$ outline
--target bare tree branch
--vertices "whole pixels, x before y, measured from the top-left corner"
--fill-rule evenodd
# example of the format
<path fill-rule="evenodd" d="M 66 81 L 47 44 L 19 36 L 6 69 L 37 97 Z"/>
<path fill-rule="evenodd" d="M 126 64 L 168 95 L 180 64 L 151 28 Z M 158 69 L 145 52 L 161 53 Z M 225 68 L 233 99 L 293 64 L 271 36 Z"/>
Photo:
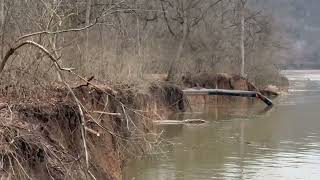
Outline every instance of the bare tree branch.
<path fill-rule="evenodd" d="M 39 35 L 47 34 L 48 35 L 64 33 L 73 32 L 77 32 L 82 31 L 88 29 L 92 27 L 98 23 L 98 17 L 94 22 L 89 25 L 86 26 L 81 28 L 68 29 L 56 31 L 52 32 L 53 31 L 41 31 L 28 34 L 22 36 L 17 39 L 16 42 L 17 42 L 23 39 L 34 36 Z"/>
<path fill-rule="evenodd" d="M 169 21 L 167 17 L 166 11 L 164 7 L 163 0 L 160 0 L 161 4 L 161 6 L 163 13 L 164 19 L 166 23 L 168 29 L 170 33 L 173 37 L 176 37 L 176 35 L 173 31 L 169 23 Z"/>

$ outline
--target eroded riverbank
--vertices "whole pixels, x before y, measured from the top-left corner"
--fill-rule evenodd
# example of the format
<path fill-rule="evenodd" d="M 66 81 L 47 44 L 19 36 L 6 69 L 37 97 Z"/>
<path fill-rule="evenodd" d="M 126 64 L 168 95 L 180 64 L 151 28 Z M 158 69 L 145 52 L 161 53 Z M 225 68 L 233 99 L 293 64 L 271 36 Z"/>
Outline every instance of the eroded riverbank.
<path fill-rule="evenodd" d="M 281 96 L 273 102 L 277 105 L 267 113 L 261 103 L 254 103 L 245 108 L 240 104 L 228 104 L 214 107 L 206 106 L 199 107 L 199 111 L 192 114 L 185 113 L 183 117 L 202 118 L 211 122 L 200 126 L 171 125 L 167 126 L 162 126 L 163 136 L 170 144 L 162 147 L 162 153 L 146 158 L 131 161 L 125 170 L 125 179 L 239 179 L 317 179 L 320 175 L 320 140 L 320 124 L 318 119 L 320 102 L 320 88 L 318 79 L 306 80 L 310 75 L 308 71 L 296 73 L 290 71 L 286 74 L 291 81 L 291 86 L 287 95 Z M 312 77 L 320 76 L 320 71 L 316 72 L 312 71 Z M 291 79 L 297 75 L 300 79 Z"/>
<path fill-rule="evenodd" d="M 1 98 L 1 120 L 0 134 L 4 137 L 1 142 L 3 146 L 0 153 L 3 158 L 4 170 L 0 176 L 7 178 L 28 179 L 46 179 L 50 178 L 61 179 L 65 177 L 69 179 L 85 179 L 89 176 L 98 179 L 122 179 L 122 170 L 125 163 L 130 157 L 142 157 L 146 154 L 160 153 L 162 141 L 161 135 L 168 135 L 160 132 L 163 128 L 157 129 L 159 133 L 154 133 L 154 122 L 169 119 L 184 120 L 190 118 L 192 123 L 198 114 L 198 119 L 208 119 L 201 114 L 195 113 L 198 108 L 203 106 L 209 110 L 214 107 L 216 111 L 227 105 L 238 104 L 241 109 L 245 110 L 243 117 L 247 114 L 247 110 L 251 108 L 255 101 L 244 98 L 212 97 L 196 96 L 187 100 L 181 86 L 161 81 L 145 84 L 144 91 L 134 85 L 125 84 L 118 86 L 109 86 L 105 84 L 96 84 L 88 81 L 86 85 L 82 85 L 67 89 L 63 87 L 52 87 L 42 94 L 30 97 L 19 98 L 5 90 Z M 238 76 L 231 76 L 224 74 L 217 74 L 204 81 L 215 85 L 215 87 L 236 90 L 253 90 L 254 86 L 247 80 Z M 197 88 L 211 84 L 204 84 L 200 81 L 196 81 Z M 210 127 L 211 122 L 206 124 L 202 127 Z M 227 112 L 226 116 L 230 116 L 233 112 Z M 182 129 L 188 124 L 182 123 Z M 205 106 L 208 99 L 210 106 Z M 184 112 L 193 109 L 192 113 Z M 180 129 L 173 132 L 180 133 Z"/>

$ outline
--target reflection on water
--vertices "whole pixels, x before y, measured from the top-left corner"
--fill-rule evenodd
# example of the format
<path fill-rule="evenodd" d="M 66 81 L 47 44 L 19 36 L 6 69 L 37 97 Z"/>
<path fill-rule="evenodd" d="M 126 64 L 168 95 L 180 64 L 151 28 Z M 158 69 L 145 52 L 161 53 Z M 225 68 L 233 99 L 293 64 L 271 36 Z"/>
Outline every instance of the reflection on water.
<path fill-rule="evenodd" d="M 203 118 L 210 121 L 210 123 L 198 126 L 172 125 L 160 127 L 164 132 L 162 136 L 173 144 L 162 146 L 163 154 L 130 162 L 125 170 L 125 179 L 150 180 L 185 179 L 282 179 L 318 179 L 320 175 L 320 88 L 315 81 L 320 80 L 320 71 L 289 71 L 284 72 L 291 80 L 290 93 L 275 100 L 276 106 L 269 111 L 264 111 L 264 104 L 259 102 L 246 109 L 237 104 L 218 107 L 206 107 L 204 113 L 184 114 L 184 117 Z"/>

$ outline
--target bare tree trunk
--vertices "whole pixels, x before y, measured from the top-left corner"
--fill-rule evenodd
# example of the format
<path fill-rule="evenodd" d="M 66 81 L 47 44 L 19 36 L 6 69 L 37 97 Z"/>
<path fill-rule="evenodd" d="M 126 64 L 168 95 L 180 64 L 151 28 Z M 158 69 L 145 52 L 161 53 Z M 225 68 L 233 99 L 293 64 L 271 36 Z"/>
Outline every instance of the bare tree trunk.
<path fill-rule="evenodd" d="M 169 81 L 170 81 L 174 80 L 176 71 L 176 65 L 179 60 L 180 60 L 182 53 L 183 49 L 188 33 L 188 25 L 187 10 L 183 7 L 182 6 L 183 14 L 183 33 L 182 38 L 178 47 L 177 53 L 175 59 L 171 61 L 169 68 L 167 79 Z"/>
<path fill-rule="evenodd" d="M 245 29 L 245 25 L 244 10 L 245 2 L 244 2 L 241 0 L 240 4 L 241 8 L 240 12 L 241 20 L 241 40 L 240 44 L 241 46 L 241 76 L 245 77 L 245 54 L 244 41 Z"/>
<path fill-rule="evenodd" d="M 58 41 L 57 42 L 58 37 L 58 34 L 52 34 L 48 39 L 51 46 L 51 48 L 53 53 L 54 58 L 58 59 L 59 56 L 58 51 L 55 51 L 59 48 L 57 47 Z M 55 15 L 55 7 L 58 5 L 57 0 L 53 0 L 52 4 L 50 3 L 47 4 L 48 8 L 50 12 L 50 17 L 48 21 L 47 28 L 46 26 L 46 31 L 49 31 L 51 27 L 52 23 L 52 19 Z M 58 81 L 61 82 L 62 82 L 60 75 L 57 75 Z M 55 27 L 53 29 L 55 30 L 59 27 Z M 40 36 L 41 38 L 41 35 Z"/>
<path fill-rule="evenodd" d="M 89 61 L 89 29 L 86 29 L 86 35 L 85 50 L 85 63 L 86 65 Z M 86 9 L 86 16 L 85 23 L 87 27 L 90 23 L 90 19 L 91 9 L 92 0 L 87 0 Z"/>
<path fill-rule="evenodd" d="M 5 29 L 5 0 L 1 0 L 0 9 L 1 13 L 0 11 L 1 21 L 1 52 L 0 56 L 1 54 L 1 59 L 3 58 L 4 52 L 4 37 L 5 31 L 4 33 Z"/>
<path fill-rule="evenodd" d="M 139 77 L 143 77 L 142 64 L 143 64 L 142 61 L 142 55 L 141 50 L 142 52 L 141 41 L 141 37 L 140 22 L 138 12 L 136 15 L 137 32 L 137 41 L 138 49 L 137 47 L 139 61 L 138 64 L 138 69 L 139 67 L 138 73 L 137 71 Z M 140 8 L 137 2 L 136 4 L 136 9 L 139 9 Z"/>
<path fill-rule="evenodd" d="M 141 60 L 141 41 L 140 26 L 140 22 L 138 14 L 136 18 L 137 28 L 137 38 L 138 48 L 138 52 L 139 60 Z M 139 8 L 137 5 L 137 10 Z"/>

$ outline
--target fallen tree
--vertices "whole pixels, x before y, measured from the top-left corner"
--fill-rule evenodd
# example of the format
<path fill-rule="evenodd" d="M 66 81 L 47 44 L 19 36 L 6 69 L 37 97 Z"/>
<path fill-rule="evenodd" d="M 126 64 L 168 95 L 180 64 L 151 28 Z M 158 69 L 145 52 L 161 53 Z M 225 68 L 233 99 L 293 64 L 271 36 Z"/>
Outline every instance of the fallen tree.
<path fill-rule="evenodd" d="M 182 91 L 187 95 L 200 95 L 219 96 L 230 96 L 249 97 L 253 97 L 259 99 L 265 103 L 266 105 L 271 106 L 273 105 L 273 102 L 269 99 L 263 95 L 259 92 L 253 91 L 233 90 L 225 89 L 187 89 Z"/>

